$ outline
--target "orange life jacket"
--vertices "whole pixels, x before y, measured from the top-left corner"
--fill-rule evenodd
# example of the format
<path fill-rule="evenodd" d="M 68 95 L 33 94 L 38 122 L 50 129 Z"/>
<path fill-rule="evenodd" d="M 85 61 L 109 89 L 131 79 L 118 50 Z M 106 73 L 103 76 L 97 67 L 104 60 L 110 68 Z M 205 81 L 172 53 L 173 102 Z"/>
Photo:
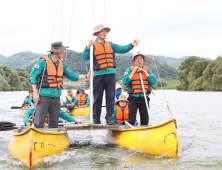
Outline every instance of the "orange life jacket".
<path fill-rule="evenodd" d="M 73 91 L 72 93 L 72 97 L 67 94 L 66 97 L 69 101 L 72 105 L 73 103 L 71 100 L 74 95 Z"/>
<path fill-rule="evenodd" d="M 47 113 L 44 124 L 45 125 L 49 124 L 48 123 L 48 115 Z M 32 122 L 34 122 L 34 118 L 32 116 Z"/>
<path fill-rule="evenodd" d="M 124 110 L 124 112 L 122 112 L 122 110 L 119 105 L 116 105 L 115 108 L 117 109 L 116 116 L 116 123 L 121 123 L 121 125 L 123 121 L 128 121 L 128 114 L 129 116 L 128 108 L 128 104 L 127 104 Z"/>
<path fill-rule="evenodd" d="M 48 115 L 47 113 L 45 120 L 44 125 L 48 124 Z"/>
<path fill-rule="evenodd" d="M 107 41 L 105 41 L 103 45 L 97 41 L 94 41 L 94 44 L 95 50 L 93 54 L 93 70 L 100 70 L 108 67 L 112 67 L 116 68 L 115 58 L 115 54 L 112 49 L 110 43 Z"/>
<path fill-rule="evenodd" d="M 140 76 L 138 72 L 137 72 L 133 75 L 132 80 L 129 84 L 128 94 L 129 92 L 129 94 L 138 93 L 143 93 L 142 82 L 141 84 Z M 146 76 L 145 73 L 142 72 L 141 74 L 142 76 L 145 92 L 146 94 L 149 93 L 150 93 L 149 81 L 148 81 Z M 147 68 L 147 66 L 143 66 L 143 68 L 142 69 L 147 71 L 148 66 Z M 131 66 L 130 68 L 132 72 L 134 68 L 134 67 L 135 66 Z"/>
<path fill-rule="evenodd" d="M 86 94 L 82 94 L 82 96 L 79 95 L 79 93 L 76 97 L 77 101 L 78 99 L 77 104 L 79 106 L 84 106 L 86 103 L 86 96 L 89 96 Z"/>
<path fill-rule="evenodd" d="M 48 88 L 57 87 L 58 89 L 62 89 L 62 85 L 63 73 L 63 64 L 61 60 L 59 58 L 59 62 L 57 66 L 57 70 L 55 64 L 53 62 L 48 56 L 43 56 L 45 57 L 40 57 L 46 60 L 46 62 L 47 68 L 45 70 L 43 80 L 42 79 L 43 74 L 41 74 L 38 78 L 38 88 L 40 85 L 41 84 L 41 88 Z M 41 82 L 42 80 L 42 85 Z"/>

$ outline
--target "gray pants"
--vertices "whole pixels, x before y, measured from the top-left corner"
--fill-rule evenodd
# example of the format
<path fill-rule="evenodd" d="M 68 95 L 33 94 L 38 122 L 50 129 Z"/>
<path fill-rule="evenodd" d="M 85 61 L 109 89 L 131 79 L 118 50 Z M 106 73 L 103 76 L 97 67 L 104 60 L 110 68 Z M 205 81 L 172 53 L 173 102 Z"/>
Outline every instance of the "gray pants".
<path fill-rule="evenodd" d="M 34 126 L 37 128 L 43 128 L 43 127 L 47 113 L 48 113 L 48 127 L 51 128 L 57 128 L 58 126 L 59 117 L 60 113 L 60 97 L 54 98 L 52 97 L 40 96 L 40 101 L 37 105 L 35 113 Z"/>

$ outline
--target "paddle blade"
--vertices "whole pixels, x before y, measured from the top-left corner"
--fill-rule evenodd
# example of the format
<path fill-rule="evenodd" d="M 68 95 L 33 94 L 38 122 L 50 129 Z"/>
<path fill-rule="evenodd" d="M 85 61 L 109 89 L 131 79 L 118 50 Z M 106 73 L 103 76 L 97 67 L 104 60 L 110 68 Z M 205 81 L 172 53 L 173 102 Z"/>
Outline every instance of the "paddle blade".
<path fill-rule="evenodd" d="M 0 131 L 4 131 L 16 129 L 17 128 L 13 126 L 16 126 L 16 124 L 9 122 L 4 121 L 6 122 L 2 121 L 0 121 Z"/>

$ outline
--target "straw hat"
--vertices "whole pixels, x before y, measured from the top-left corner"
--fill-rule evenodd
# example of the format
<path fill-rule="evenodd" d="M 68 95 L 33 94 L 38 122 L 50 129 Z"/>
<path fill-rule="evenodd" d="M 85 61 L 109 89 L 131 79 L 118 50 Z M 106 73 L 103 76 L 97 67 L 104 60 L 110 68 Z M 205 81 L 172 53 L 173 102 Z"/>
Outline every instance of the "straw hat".
<path fill-rule="evenodd" d="M 97 33 L 104 29 L 107 31 L 107 34 L 110 30 L 110 28 L 106 27 L 102 24 L 100 24 L 94 27 L 94 31 L 93 36 L 96 36 L 96 32 Z"/>
<path fill-rule="evenodd" d="M 143 56 L 144 62 L 147 61 L 147 57 L 145 55 L 138 51 L 139 52 L 134 53 L 134 57 L 133 55 L 131 62 L 132 63 L 136 62 L 134 61 L 135 57 L 140 55 Z"/>
<path fill-rule="evenodd" d="M 67 46 L 63 46 L 63 43 L 60 41 L 58 41 L 51 44 L 51 50 L 47 52 L 52 52 L 59 53 L 63 51 L 67 48 L 70 48 Z"/>
<path fill-rule="evenodd" d="M 116 102 L 124 101 L 128 102 L 127 97 L 124 95 L 120 95 L 118 101 Z"/>

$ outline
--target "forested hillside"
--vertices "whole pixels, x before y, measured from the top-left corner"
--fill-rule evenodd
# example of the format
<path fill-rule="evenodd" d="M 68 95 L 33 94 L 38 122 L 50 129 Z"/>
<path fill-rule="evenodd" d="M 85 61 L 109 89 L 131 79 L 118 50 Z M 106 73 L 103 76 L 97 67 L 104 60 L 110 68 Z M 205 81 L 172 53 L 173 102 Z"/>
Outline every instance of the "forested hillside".
<path fill-rule="evenodd" d="M 26 69 L 22 68 L 13 68 L 6 66 L 0 65 L 0 91 L 22 91 L 26 90 L 26 91 L 30 89 L 31 87 L 30 81 L 29 78 L 29 74 Z"/>
<path fill-rule="evenodd" d="M 6 57 L 0 54 L 0 61 L 4 60 Z"/>
<path fill-rule="evenodd" d="M 76 73 L 85 74 L 87 73 L 86 66 L 83 59 L 82 58 L 82 53 L 78 53 L 74 51 L 70 50 L 67 50 L 67 58 L 65 53 L 64 60 L 67 65 L 72 71 Z M 119 55 L 115 57 L 117 58 L 116 59 L 117 66 L 116 73 L 117 71 L 116 76 L 117 80 L 121 80 L 126 69 L 134 64 L 132 63 L 131 62 L 132 56 Z M 161 58 L 155 57 L 155 59 L 159 73 L 161 78 L 170 77 L 177 77 L 178 71 L 172 67 L 168 65 L 166 61 L 159 59 Z M 151 68 L 151 69 L 157 76 L 155 67 L 153 61 L 153 60 L 151 56 L 148 56 L 148 60 L 143 64 Z M 30 72 L 34 64 L 33 62 L 31 65 L 26 67 L 26 69 Z M 89 65 L 89 61 L 87 61 L 87 65 Z"/>
<path fill-rule="evenodd" d="M 207 91 L 222 91 L 222 57 L 218 56 L 216 60 L 209 60 L 201 59 L 198 57 L 192 56 L 183 61 L 180 66 L 180 71 L 178 75 L 178 79 L 179 78 L 181 83 L 175 88 L 178 90 L 186 90 Z"/>
<path fill-rule="evenodd" d="M 22 52 L 14 54 L 8 57 L 2 61 L 1 62 L 0 64 L 12 67 L 24 67 L 28 66 L 34 62 L 35 62 L 42 56 L 44 55 L 42 54 L 40 54 L 27 51 L 28 52 Z"/>

